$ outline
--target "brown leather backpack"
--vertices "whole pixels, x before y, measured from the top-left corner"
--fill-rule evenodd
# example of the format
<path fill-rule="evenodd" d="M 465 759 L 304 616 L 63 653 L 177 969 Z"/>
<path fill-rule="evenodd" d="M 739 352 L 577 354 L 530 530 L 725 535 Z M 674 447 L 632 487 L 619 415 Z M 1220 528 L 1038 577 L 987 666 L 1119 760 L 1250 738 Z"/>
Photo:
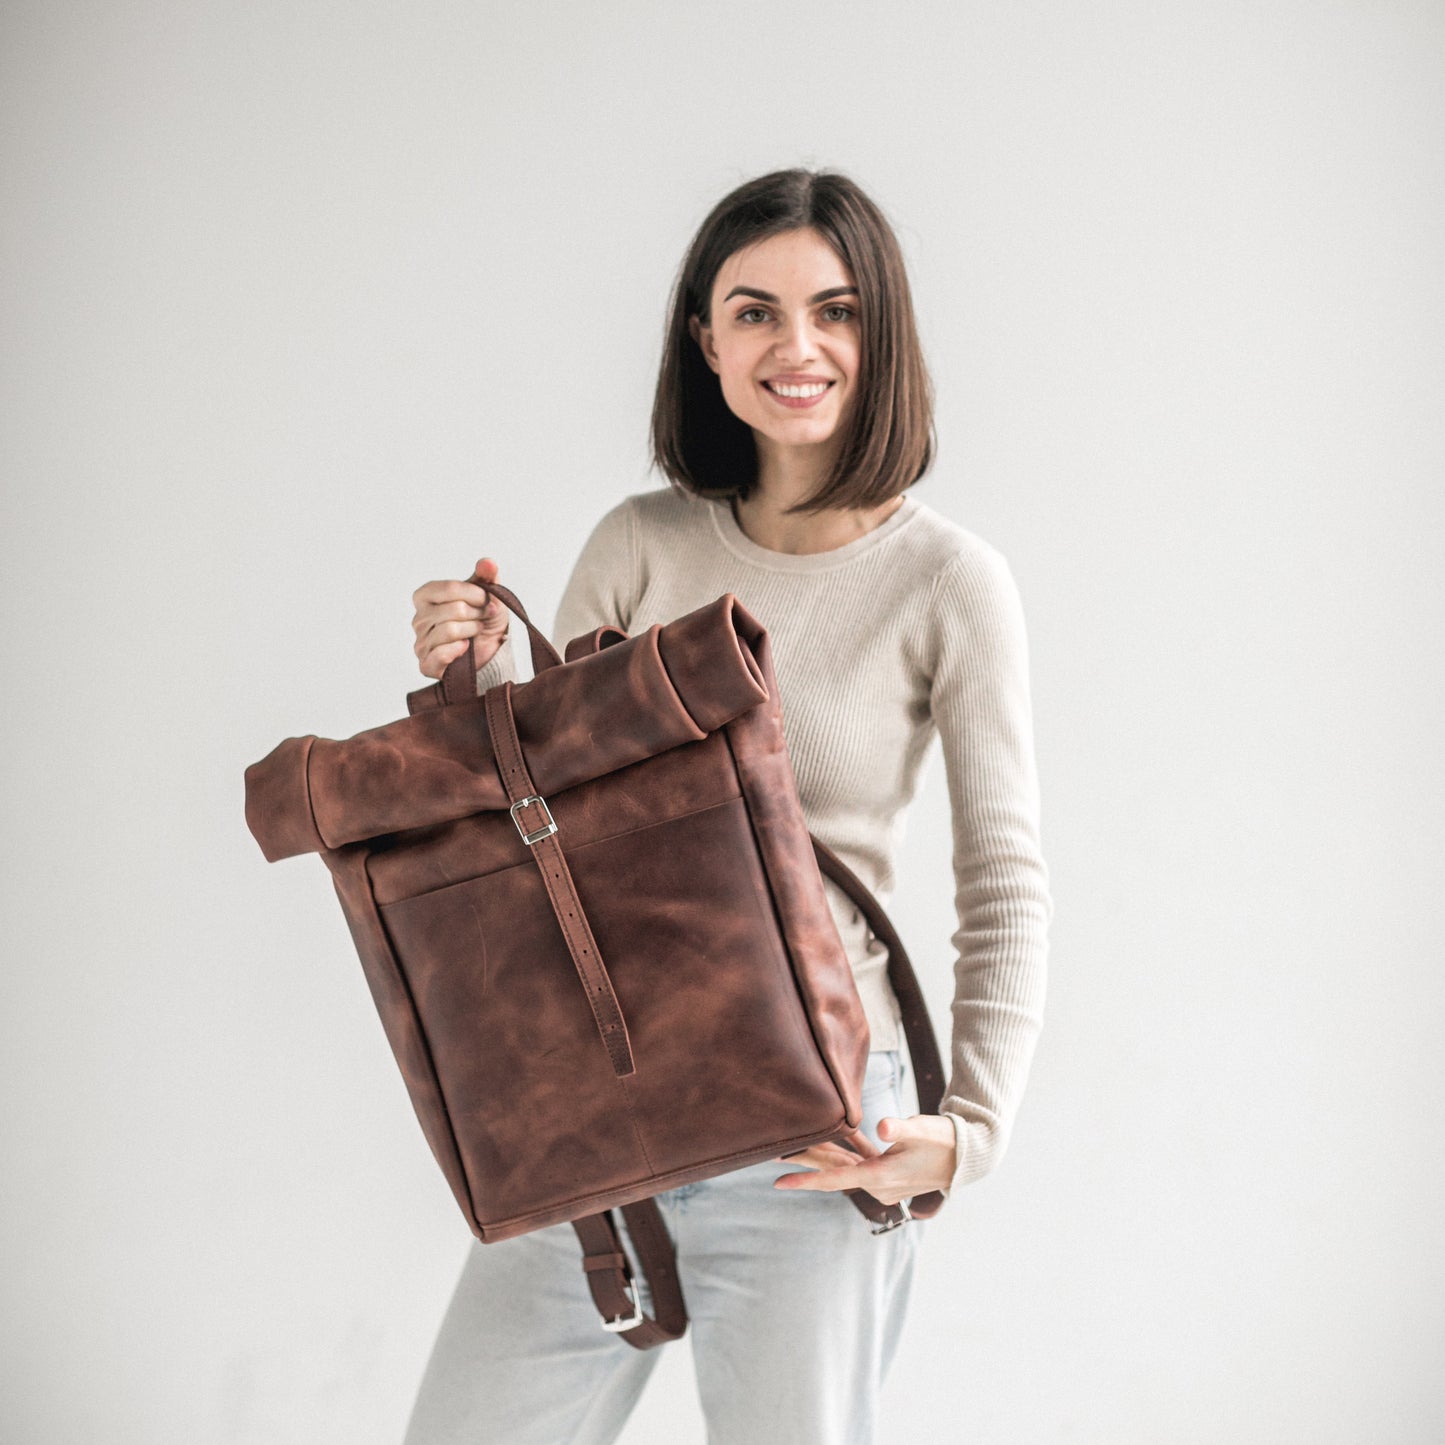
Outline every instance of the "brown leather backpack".
<path fill-rule="evenodd" d="M 528 628 L 535 676 L 476 695 L 474 656 L 464 652 L 437 683 L 408 695 L 409 717 L 343 740 L 291 737 L 246 770 L 246 819 L 267 860 L 318 851 L 329 869 L 377 1007 L 428 1142 L 474 1235 L 491 1243 L 564 1221 L 574 1224 L 601 1323 L 641 1349 L 681 1336 L 688 1323 L 671 1243 L 653 1195 L 834 1139 L 863 1156 L 880 1152 L 859 1127 L 870 1032 L 822 885 L 823 873 L 843 887 L 890 953 L 889 977 L 902 1009 L 921 1111 L 936 1112 L 944 1090 L 940 1054 L 909 959 L 876 898 L 804 825 L 784 736 L 768 633 L 732 594 L 634 637 L 609 625 L 570 642 L 564 663 L 506 586 L 482 581 Z M 860 1189 L 845 1192 L 879 1233 L 942 1208 L 940 1190 L 888 1207 Z M 642 1312 L 612 1208 L 621 1206 L 652 1296 L 653 1318 Z"/>

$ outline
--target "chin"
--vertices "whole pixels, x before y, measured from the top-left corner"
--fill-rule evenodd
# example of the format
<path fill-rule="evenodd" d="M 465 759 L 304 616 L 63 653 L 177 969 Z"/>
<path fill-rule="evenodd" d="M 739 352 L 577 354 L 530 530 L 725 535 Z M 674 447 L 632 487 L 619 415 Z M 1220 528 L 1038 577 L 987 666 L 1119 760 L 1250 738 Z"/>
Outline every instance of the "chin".
<path fill-rule="evenodd" d="M 837 433 L 837 428 L 832 426 L 812 428 L 805 432 L 801 429 L 782 429 L 765 433 L 779 446 L 818 446 L 833 440 Z"/>

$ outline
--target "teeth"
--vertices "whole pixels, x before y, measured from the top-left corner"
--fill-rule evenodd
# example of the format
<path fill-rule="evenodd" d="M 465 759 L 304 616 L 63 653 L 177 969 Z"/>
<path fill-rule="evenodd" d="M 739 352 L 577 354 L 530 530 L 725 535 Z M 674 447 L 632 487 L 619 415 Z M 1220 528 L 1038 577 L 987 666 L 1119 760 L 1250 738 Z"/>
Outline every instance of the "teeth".
<path fill-rule="evenodd" d="M 825 382 L 795 385 L 769 382 L 768 387 L 779 395 L 789 397 L 811 397 L 819 395 L 826 389 L 829 383 Z"/>

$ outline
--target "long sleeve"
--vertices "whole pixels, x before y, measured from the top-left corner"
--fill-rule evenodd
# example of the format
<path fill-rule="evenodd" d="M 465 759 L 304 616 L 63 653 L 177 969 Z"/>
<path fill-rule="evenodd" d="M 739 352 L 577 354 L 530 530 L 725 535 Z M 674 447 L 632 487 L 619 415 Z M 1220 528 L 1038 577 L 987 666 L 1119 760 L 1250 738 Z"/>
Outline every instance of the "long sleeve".
<path fill-rule="evenodd" d="M 634 517 L 630 500 L 623 500 L 602 516 L 584 543 L 563 592 L 551 638 L 560 653 L 572 639 L 607 623 L 627 629 L 636 596 L 637 554 Z M 495 656 L 477 672 L 478 695 L 506 680 L 517 681 L 512 633 L 521 625 L 510 621 L 507 633 Z"/>
<path fill-rule="evenodd" d="M 941 738 L 951 807 L 956 911 L 951 1075 L 940 1110 L 954 1123 L 958 1153 L 950 1190 L 984 1176 L 1003 1156 L 1042 1024 L 1049 926 L 1053 909 L 1047 870 L 1040 848 L 1039 789 L 1034 755 L 1026 631 L 1019 593 L 1004 556 L 986 546 L 959 555 L 940 575 L 933 599 L 937 649 L 929 705 Z"/>

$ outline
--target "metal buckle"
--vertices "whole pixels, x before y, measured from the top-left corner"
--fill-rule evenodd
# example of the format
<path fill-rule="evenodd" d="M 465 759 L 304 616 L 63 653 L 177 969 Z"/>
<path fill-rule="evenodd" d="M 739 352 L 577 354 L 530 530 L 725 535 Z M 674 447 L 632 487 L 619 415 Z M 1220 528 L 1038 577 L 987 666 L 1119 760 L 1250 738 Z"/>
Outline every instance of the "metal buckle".
<path fill-rule="evenodd" d="M 602 1329 L 612 1332 L 621 1332 L 639 1325 L 643 1319 L 634 1284 L 629 1281 L 624 1288 L 631 1303 L 633 1312 L 630 1317 L 620 1316 L 612 1320 L 601 1319 Z"/>
<path fill-rule="evenodd" d="M 530 846 L 557 831 L 557 826 L 544 799 L 535 795 L 529 795 L 512 805 L 509 810 L 521 836 L 524 843 Z M 527 832 L 517 815 L 519 810 L 533 803 L 540 805 L 546 818 L 546 825 L 532 833 Z"/>
<path fill-rule="evenodd" d="M 898 1207 L 902 1212 L 902 1217 L 895 1221 L 887 1221 L 877 1225 L 870 1225 L 870 1232 L 875 1235 L 884 1233 L 908 1223 L 913 1219 L 907 1200 L 899 1200 Z"/>

